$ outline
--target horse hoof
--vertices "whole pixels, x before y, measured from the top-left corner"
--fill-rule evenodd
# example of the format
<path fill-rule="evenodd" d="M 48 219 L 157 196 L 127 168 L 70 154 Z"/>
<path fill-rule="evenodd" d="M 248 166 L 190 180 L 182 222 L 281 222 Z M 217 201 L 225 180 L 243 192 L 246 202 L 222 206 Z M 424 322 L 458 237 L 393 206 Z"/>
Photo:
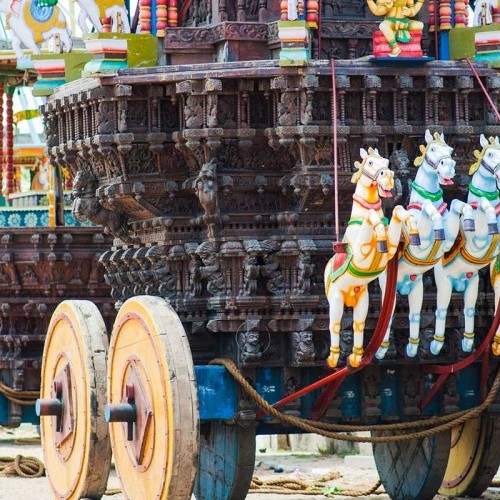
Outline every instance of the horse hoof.
<path fill-rule="evenodd" d="M 498 234 L 498 227 L 497 223 L 488 223 L 488 233 L 489 235 Z"/>
<path fill-rule="evenodd" d="M 406 345 L 406 353 L 408 357 L 412 358 L 416 356 L 418 349 L 418 344 L 410 343 Z"/>
<path fill-rule="evenodd" d="M 463 222 L 463 227 L 464 231 L 475 231 L 475 224 L 474 219 L 464 219 Z"/>
<path fill-rule="evenodd" d="M 379 253 L 387 253 L 388 251 L 388 249 L 387 242 L 383 240 L 379 241 L 377 241 L 377 249 Z"/>
<path fill-rule="evenodd" d="M 443 342 L 434 340 L 432 340 L 430 344 L 430 350 L 433 355 L 438 355 L 440 352 L 443 346 Z"/>
<path fill-rule="evenodd" d="M 412 245 L 419 246 L 421 243 L 419 234 L 410 234 L 409 237 L 409 244 Z"/>
<path fill-rule="evenodd" d="M 380 347 L 377 351 L 375 355 L 376 358 L 380 360 L 384 359 L 388 349 L 386 348 Z"/>
<path fill-rule="evenodd" d="M 336 368 L 338 363 L 339 357 L 339 356 L 337 353 L 336 355 L 330 354 L 328 358 L 327 359 L 327 363 L 328 367 L 332 369 Z"/>
<path fill-rule="evenodd" d="M 435 229 L 434 232 L 434 237 L 436 241 L 441 241 L 445 240 L 445 233 L 444 229 Z"/>
<path fill-rule="evenodd" d="M 348 358 L 348 362 L 350 367 L 353 368 L 358 368 L 360 365 L 362 359 L 362 355 L 352 353 Z"/>
<path fill-rule="evenodd" d="M 462 350 L 465 352 L 472 352 L 474 345 L 474 339 L 463 338 L 462 341 Z"/>

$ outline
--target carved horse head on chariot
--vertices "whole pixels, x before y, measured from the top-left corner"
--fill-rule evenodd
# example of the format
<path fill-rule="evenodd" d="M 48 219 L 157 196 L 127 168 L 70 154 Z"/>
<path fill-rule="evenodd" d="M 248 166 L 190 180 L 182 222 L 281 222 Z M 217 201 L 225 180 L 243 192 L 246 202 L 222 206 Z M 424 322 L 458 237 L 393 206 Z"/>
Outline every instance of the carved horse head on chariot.
<path fill-rule="evenodd" d="M 98 180 L 94 174 L 85 170 L 78 170 L 74 178 L 72 186 L 72 193 L 73 197 L 84 197 L 85 195 L 90 196 L 88 195 L 95 196 L 96 194 L 96 190 L 98 186 Z"/>
<path fill-rule="evenodd" d="M 353 324 L 354 340 L 352 353 L 347 360 L 352 367 L 360 366 L 363 354 L 363 337 L 366 317 L 368 310 L 369 300 L 367 287 L 369 283 L 378 277 L 385 269 L 389 260 L 395 255 L 400 239 L 403 221 L 407 222 L 410 229 L 410 239 L 412 243 L 419 244 L 417 227 L 412 215 L 400 206 L 395 206 L 390 223 L 384 216 L 381 205 L 381 197 L 389 197 L 394 184 L 394 174 L 389 168 L 389 161 L 382 157 L 376 149 L 360 150 L 362 161 L 354 163 L 357 169 L 351 179 L 356 185 L 350 218 L 344 237 L 345 251 L 338 252 L 327 264 L 324 275 L 326 295 L 330 306 L 330 321 L 329 326 L 331 337 L 330 354 L 327 361 L 330 368 L 335 368 L 339 362 L 340 348 L 341 322 L 345 305 L 353 308 Z"/>
<path fill-rule="evenodd" d="M 481 134 L 480 143 L 482 150 L 473 152 L 476 160 L 470 168 L 469 173 L 472 177 L 470 182 L 467 201 L 471 208 L 475 229 L 467 234 L 465 224 L 461 224 L 461 230 L 453 245 L 436 266 L 435 271 L 437 294 L 436 323 L 434 337 L 430 346 L 431 352 L 436 355 L 441 351 L 444 342 L 447 311 L 453 290 L 463 293 L 464 305 L 465 329 L 462 340 L 462 350 L 470 353 L 474 347 L 474 320 L 479 281 L 478 271 L 493 262 L 500 251 L 499 244 L 498 225 L 500 221 L 500 203 L 498 187 L 500 176 L 500 144 L 498 138 L 488 138 Z"/>

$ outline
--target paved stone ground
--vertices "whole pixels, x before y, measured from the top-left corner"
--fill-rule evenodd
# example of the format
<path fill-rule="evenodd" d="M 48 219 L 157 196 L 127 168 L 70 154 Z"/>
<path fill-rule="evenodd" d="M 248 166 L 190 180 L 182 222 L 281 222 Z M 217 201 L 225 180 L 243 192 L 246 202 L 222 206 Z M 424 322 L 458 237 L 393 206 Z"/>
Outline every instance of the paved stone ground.
<path fill-rule="evenodd" d="M 318 454 L 262 453 L 257 455 L 256 462 L 255 476 L 263 480 L 279 478 L 292 478 L 308 481 L 317 480 L 329 473 L 336 471 L 340 473 L 341 477 L 326 484 L 332 488 L 358 490 L 367 489 L 377 481 L 378 476 L 374 467 L 373 458 L 353 455 L 343 458 L 336 456 L 326 456 Z M 0 500 L 54 500 L 46 477 L 35 479 L 26 479 L 14 477 L 0 477 Z M 19 454 L 26 456 L 34 456 L 43 460 L 42 448 L 37 444 L 26 444 L 26 440 L 36 436 L 36 429 L 30 426 L 22 426 L 14 431 L 0 427 L 0 456 L 15 456 Z M 289 500 L 324 499 L 324 496 L 286 495 L 272 494 L 250 493 L 247 500 Z M 481 498 L 491 500 L 500 500 L 500 488 L 491 488 Z M 107 488 L 119 488 L 119 482 L 113 469 Z M 384 494 L 361 497 L 368 499 L 390 500 L 388 496 Z M 124 500 L 123 494 L 103 496 L 104 500 Z M 350 498 L 339 494 L 336 498 L 340 500 Z"/>

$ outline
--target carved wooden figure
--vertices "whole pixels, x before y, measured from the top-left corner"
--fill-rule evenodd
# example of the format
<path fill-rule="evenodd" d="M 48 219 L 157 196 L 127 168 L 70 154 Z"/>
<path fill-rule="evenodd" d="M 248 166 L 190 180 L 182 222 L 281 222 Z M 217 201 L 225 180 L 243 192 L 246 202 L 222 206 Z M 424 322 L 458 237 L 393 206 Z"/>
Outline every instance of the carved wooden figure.
<path fill-rule="evenodd" d="M 497 138 L 490 137 L 488 141 L 483 134 L 479 139 L 483 150 L 473 152 L 477 160 L 470 168 L 469 173 L 472 177 L 469 187 L 468 202 L 474 209 L 475 230 L 465 234 L 463 223 L 457 240 L 451 249 L 434 268 L 437 291 L 436 323 L 434 336 L 430 348 L 431 352 L 436 355 L 440 352 L 444 342 L 447 312 L 452 290 L 463 292 L 465 328 L 462 341 L 462 351 L 472 352 L 474 344 L 474 320 L 479 281 L 478 271 L 492 262 L 500 251 L 498 244 L 498 226 L 500 210 L 500 201 L 497 181 L 500 177 L 500 144 Z"/>
<path fill-rule="evenodd" d="M 399 205 L 394 208 L 390 224 L 384 216 L 381 207 L 381 197 L 389 197 L 394 186 L 394 174 L 389 168 L 388 160 L 380 156 L 377 150 L 369 147 L 368 151 L 360 149 L 362 162 L 354 162 L 357 169 L 352 178 L 352 182 L 356 183 L 351 215 L 345 235 L 346 253 L 338 253 L 327 263 L 324 274 L 326 293 L 330 308 L 330 319 L 329 326 L 331 338 L 330 354 L 327 361 L 331 369 L 337 366 L 340 353 L 340 332 L 344 306 L 353 306 L 353 322 L 354 336 L 353 351 L 348 361 L 351 366 L 356 367 L 360 364 L 363 353 L 363 336 L 369 301 L 367 285 L 383 272 L 389 260 L 395 255 L 401 235 L 403 220 L 409 225 L 410 243 L 419 244 L 418 231 L 413 215 Z"/>
<path fill-rule="evenodd" d="M 19 60 L 25 57 L 21 45 L 23 44 L 35 54 L 40 54 L 40 49 L 39 44 L 50 39 L 56 35 L 58 35 L 65 51 L 69 52 L 72 48 L 72 42 L 65 17 L 61 10 L 57 5 L 51 6 L 39 6 L 36 0 L 0 0 L 0 11 L 5 15 L 11 34 L 13 50 Z"/>
<path fill-rule="evenodd" d="M 453 149 L 446 144 L 443 134 L 436 133 L 432 135 L 428 129 L 425 135 L 426 145 L 420 145 L 421 156 L 415 159 L 414 163 L 418 168 L 415 178 L 411 185 L 410 203 L 407 208 L 414 216 L 417 222 L 421 244 L 417 246 L 406 245 L 398 260 L 397 289 L 400 295 L 408 295 L 409 311 L 409 341 L 405 350 L 409 357 L 414 357 L 417 353 L 419 343 L 420 323 L 423 298 L 423 274 L 435 266 L 445 252 L 451 248 L 458 233 L 461 215 L 464 214 L 464 227 L 469 230 L 473 229 L 473 212 L 470 206 L 458 200 L 453 200 L 449 212 L 443 200 L 443 192 L 439 184 L 448 185 L 453 183 L 452 179 L 455 175 L 455 161 L 451 156 Z M 383 359 L 389 347 L 390 323 L 383 341 L 375 356 L 379 359 Z M 380 278 L 381 286 L 385 290 L 385 272 Z M 409 229 L 403 226 L 405 235 Z"/>

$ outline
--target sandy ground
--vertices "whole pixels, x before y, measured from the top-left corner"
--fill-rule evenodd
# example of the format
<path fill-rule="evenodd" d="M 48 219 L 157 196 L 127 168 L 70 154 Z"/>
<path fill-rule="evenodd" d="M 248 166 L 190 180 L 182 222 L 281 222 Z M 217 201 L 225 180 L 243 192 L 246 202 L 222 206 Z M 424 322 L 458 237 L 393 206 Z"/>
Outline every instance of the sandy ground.
<path fill-rule="evenodd" d="M 315 454 L 265 453 L 256 455 L 256 463 L 255 476 L 262 480 L 281 478 L 292 478 L 307 481 L 315 481 L 332 472 L 337 471 L 342 476 L 325 484 L 338 490 L 361 490 L 369 488 L 377 481 L 378 477 L 372 461 L 369 457 L 359 457 L 354 456 L 342 458 L 337 456 L 327 456 Z M 0 500 L 52 500 L 53 498 L 48 481 L 45 477 L 34 479 L 27 479 L 15 477 L 0 477 Z M 27 445 L 26 440 L 36 436 L 36 428 L 22 425 L 20 429 L 12 430 L 0 427 L 0 455 L 13 457 L 19 454 L 25 456 L 34 456 L 43 460 L 43 455 L 40 445 L 31 443 Z M 301 500 L 326 498 L 323 496 L 287 495 L 252 493 L 248 495 L 248 500 L 271 500 L 288 499 Z M 500 500 L 500 488 L 490 488 L 482 498 Z M 108 489 L 121 487 L 113 469 L 108 484 Z M 390 499 L 386 494 L 365 496 L 361 498 L 385 500 Z M 102 498 L 109 500 L 124 500 L 122 493 L 113 495 L 106 495 Z M 348 498 L 340 494 L 334 497 L 341 500 Z"/>

